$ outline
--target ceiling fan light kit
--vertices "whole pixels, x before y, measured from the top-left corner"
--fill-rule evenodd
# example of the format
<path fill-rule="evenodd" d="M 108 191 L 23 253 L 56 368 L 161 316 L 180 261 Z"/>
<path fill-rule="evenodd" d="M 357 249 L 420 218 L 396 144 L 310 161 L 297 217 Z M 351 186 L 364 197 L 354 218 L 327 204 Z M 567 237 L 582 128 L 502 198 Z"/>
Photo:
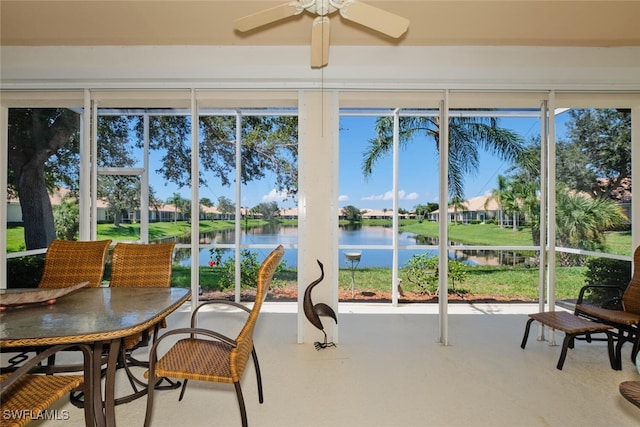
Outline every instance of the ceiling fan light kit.
<path fill-rule="evenodd" d="M 330 27 L 329 15 L 339 11 L 340 15 L 345 19 L 386 35 L 393 38 L 399 38 L 407 31 L 409 24 L 408 19 L 356 0 L 299 0 L 292 1 L 239 18 L 234 22 L 234 26 L 237 31 L 245 32 L 298 15 L 305 11 L 318 16 L 313 20 L 311 38 L 311 68 L 320 68 L 328 65 L 328 58 Z"/>

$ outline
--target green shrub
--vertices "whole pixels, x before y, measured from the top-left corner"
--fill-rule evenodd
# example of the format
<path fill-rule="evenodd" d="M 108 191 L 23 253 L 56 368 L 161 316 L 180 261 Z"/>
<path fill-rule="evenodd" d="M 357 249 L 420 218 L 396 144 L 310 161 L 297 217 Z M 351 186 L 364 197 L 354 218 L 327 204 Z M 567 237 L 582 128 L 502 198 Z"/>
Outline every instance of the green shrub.
<path fill-rule="evenodd" d="M 585 275 L 585 284 L 590 285 L 599 284 L 617 286 L 626 289 L 631 277 L 631 262 L 606 258 L 592 258 L 587 261 L 587 271 Z"/>
<path fill-rule="evenodd" d="M 37 287 L 44 268 L 44 255 L 36 255 L 7 259 L 7 288 L 35 288 Z"/>
<path fill-rule="evenodd" d="M 245 249 L 241 251 L 241 288 L 252 288 L 256 286 L 260 263 L 257 258 L 257 253 Z M 228 258 L 221 263 L 219 268 L 222 272 L 220 279 L 219 286 L 223 289 L 233 289 L 235 282 L 235 258 Z"/>
<path fill-rule="evenodd" d="M 417 286 L 430 295 L 438 290 L 438 277 L 439 279 L 438 267 L 439 261 L 437 256 L 425 253 L 414 255 L 406 262 L 404 271 L 405 271 L 407 281 Z M 458 260 L 452 260 L 450 259 L 448 263 L 448 275 L 452 285 L 451 290 L 456 291 L 456 284 L 461 284 L 466 279 L 467 273 L 465 264 Z"/>

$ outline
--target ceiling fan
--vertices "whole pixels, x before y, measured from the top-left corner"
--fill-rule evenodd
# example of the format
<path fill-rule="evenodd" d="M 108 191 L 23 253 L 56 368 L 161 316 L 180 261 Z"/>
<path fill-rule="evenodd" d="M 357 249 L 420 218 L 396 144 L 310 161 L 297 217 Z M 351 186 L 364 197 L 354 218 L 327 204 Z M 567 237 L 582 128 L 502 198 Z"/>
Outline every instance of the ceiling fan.
<path fill-rule="evenodd" d="M 247 31 L 300 14 L 305 11 L 318 16 L 314 19 L 312 27 L 311 50 L 311 68 L 321 68 L 328 64 L 329 39 L 330 27 L 329 15 L 339 12 L 343 18 L 369 28 L 393 38 L 399 38 L 407 31 L 409 24 L 408 19 L 356 0 L 298 0 L 288 2 L 235 20 L 234 25 L 236 30 L 243 32 Z"/>

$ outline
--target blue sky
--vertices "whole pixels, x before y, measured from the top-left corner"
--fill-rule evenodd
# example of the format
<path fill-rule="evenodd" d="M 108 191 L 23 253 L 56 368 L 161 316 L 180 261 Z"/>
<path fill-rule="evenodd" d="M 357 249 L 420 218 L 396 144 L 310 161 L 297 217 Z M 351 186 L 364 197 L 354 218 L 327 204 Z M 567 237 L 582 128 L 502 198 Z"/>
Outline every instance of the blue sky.
<path fill-rule="evenodd" d="M 391 209 L 393 205 L 392 196 L 392 158 L 390 154 L 381 159 L 375 166 L 372 176 L 367 180 L 363 178 L 361 170 L 361 158 L 370 138 L 374 136 L 375 117 L 342 117 L 340 128 L 339 206 L 353 205 L 360 209 Z M 401 208 L 410 210 L 417 205 L 438 201 L 438 160 L 434 141 L 421 138 L 408 145 L 400 152 L 399 203 Z M 465 177 L 465 197 L 470 198 L 489 193 L 495 186 L 498 174 L 504 174 L 511 165 L 485 152 L 481 152 L 480 169 L 477 174 Z M 290 199 L 284 202 L 282 195 L 277 193 L 273 185 L 274 179 L 271 175 L 260 182 L 254 182 L 249 186 L 243 187 L 241 205 L 251 207 L 263 202 L 276 201 L 281 208 L 295 208 L 296 202 Z M 527 140 L 532 136 L 539 134 L 539 120 L 532 118 L 501 118 L 500 125 L 518 132 Z M 153 157 L 151 182 L 158 198 L 165 200 L 178 191 L 184 198 L 191 199 L 190 188 L 177 189 L 173 184 L 164 185 L 160 178 L 153 176 Z M 235 189 L 211 183 L 208 187 L 200 189 L 200 197 L 207 197 L 215 203 L 221 195 L 235 201 Z"/>

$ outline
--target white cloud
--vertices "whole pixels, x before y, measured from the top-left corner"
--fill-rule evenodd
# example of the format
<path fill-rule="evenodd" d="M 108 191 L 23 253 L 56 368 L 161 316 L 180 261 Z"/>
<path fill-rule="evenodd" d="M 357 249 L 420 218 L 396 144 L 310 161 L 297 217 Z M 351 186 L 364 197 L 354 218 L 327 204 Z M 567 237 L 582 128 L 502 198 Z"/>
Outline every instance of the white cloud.
<path fill-rule="evenodd" d="M 347 195 L 339 195 L 339 199 L 338 197 L 339 202 L 345 202 L 349 200 L 349 196 Z"/>
<path fill-rule="evenodd" d="M 272 189 L 267 195 L 263 195 L 262 197 L 262 201 L 265 202 L 273 202 L 271 201 L 282 202 L 286 200 L 287 200 L 287 193 L 285 192 L 275 190 L 277 189 Z"/>
<path fill-rule="evenodd" d="M 381 201 L 393 200 L 393 191 L 388 191 L 383 194 L 366 196 L 360 199 L 367 201 Z M 403 190 L 398 191 L 398 196 L 399 200 L 416 200 L 419 198 L 419 194 L 416 192 L 407 193 Z"/>

